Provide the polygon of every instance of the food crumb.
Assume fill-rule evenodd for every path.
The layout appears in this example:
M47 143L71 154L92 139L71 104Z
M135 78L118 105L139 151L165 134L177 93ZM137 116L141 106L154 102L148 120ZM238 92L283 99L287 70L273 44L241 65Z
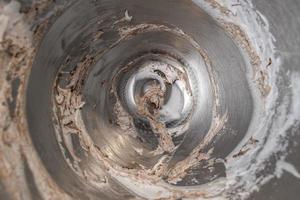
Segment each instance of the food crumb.
M128 10L126 10L125 13L125 20L129 22L133 20L132 19L133 17L129 15Z

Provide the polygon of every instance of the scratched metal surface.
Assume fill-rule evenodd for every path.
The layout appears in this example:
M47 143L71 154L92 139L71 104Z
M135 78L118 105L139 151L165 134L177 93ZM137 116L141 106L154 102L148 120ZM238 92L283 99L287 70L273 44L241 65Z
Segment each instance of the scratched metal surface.
M135 0L103 0L93 1L79 0L75 1L57 1L51 4L31 21L32 29L49 17L46 30L41 31L41 39L34 38L37 42L27 75L23 93L15 94L21 103L27 127L22 131L27 134L36 160L27 155L29 151L24 150L21 167L23 188L16 197L12 194L18 184L8 184L9 179L1 177L0 197L6 199L34 199L61 198L62 194L71 199L155 199L159 198L222 199L295 199L299 196L300 178L300 160L298 154L300 150L299 93L299 80L300 21L297 17L300 7L300 2L294 0L282 1L252 1L252 6L268 21L268 31L273 35L274 53L265 70L270 78L271 92L266 89L264 78L260 89L250 77L249 72L254 62L243 45L246 39L232 34L213 16L197 0L166 1L156 0L147 1ZM32 12L35 1L20 1L21 12ZM44 185L36 184L37 180L53 184L58 189L43 189ZM37 179L38 171L44 169L43 175L49 179ZM21 83L12 80L12 86ZM22 143L21 148L25 148L27 143ZM258 40L250 38L250 43ZM258 69L258 74L266 73ZM3 152L11 149L1 148ZM215 1L206 1L213 5ZM257 56L263 60L262 54ZM17 182L17 178L10 181Z

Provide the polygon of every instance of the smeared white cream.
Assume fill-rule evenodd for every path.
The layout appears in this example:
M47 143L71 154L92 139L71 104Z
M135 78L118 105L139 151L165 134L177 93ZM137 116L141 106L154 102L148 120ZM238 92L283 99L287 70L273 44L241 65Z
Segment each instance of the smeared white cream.
M194 2L207 11L215 19L233 23L237 25L247 34L252 46L261 59L261 65L252 70L249 58L245 53L245 59L249 61L248 65L249 81L252 87L255 105L254 116L251 125L245 138L228 157L226 167L228 190L234 190L235 187L241 186L245 192L241 192L241 197L246 198L252 191L257 190L269 181L274 177L280 178L283 170L288 172L298 178L299 174L298 170L290 163L284 161L288 153L283 153L276 163L276 171L272 174L267 174L257 178L257 173L263 169L270 156L279 152L285 152L287 147L287 143L282 143L282 138L288 137L287 130L294 125L296 121L300 118L300 107L299 103L300 93L300 89L299 84L300 78L299 74L293 72L290 79L291 83L289 90L291 90L292 98L285 96L283 102L278 106L276 101L279 93L276 83L281 63L281 57L276 56L277 51L274 43L276 39L270 31L270 27L267 19L260 11L255 9L251 1L240 1L238 2L230 0L218 1L206 1L194 0ZM260 71L264 71L268 77L267 83L272 87L269 95L264 98L261 98L256 88L255 83L257 75ZM257 139L259 143L244 155L238 158L232 158L232 156L241 149L244 144L246 144L250 137ZM218 2L223 9L213 8L211 2ZM286 113L289 105L293 107L289 110L293 113ZM240 178L238 182L236 180L237 176ZM224 12L227 8L229 12ZM273 108L277 107L277 111Z

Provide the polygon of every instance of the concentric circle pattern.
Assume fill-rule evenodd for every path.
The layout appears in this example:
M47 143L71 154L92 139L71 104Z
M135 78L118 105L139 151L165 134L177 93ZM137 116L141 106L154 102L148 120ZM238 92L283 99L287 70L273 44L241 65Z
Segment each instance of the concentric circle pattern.
M181 0L79 0L68 4L46 32L36 53L30 74L26 91L26 114L30 136L43 165L56 184L71 197L82 199L129 199L134 198L157 199L168 199L216 197L233 185L237 188L247 187L237 183L243 176L237 169L239 165L243 170L247 168L251 177L260 176L250 170L256 162L255 157L262 149L250 150L257 145L266 141L256 139L251 133L266 132L263 127L273 121L269 112L271 108L267 96L273 88L267 84L268 72L258 70L264 61L257 54L250 40L240 27L215 16L203 9L199 1ZM237 159L248 152L253 156L241 161ZM270 58L268 66L276 62ZM221 9L227 15L231 14Z
M73 5L58 19L45 36L36 57L28 88L28 110L39 105L44 111L36 110L29 113L29 121L38 119L39 123L31 123L31 134L45 165L58 181L64 180L61 187L72 188L74 182L85 187L94 185L89 181L84 180L84 176L102 177L105 170L111 167L129 174L133 171L142 171L154 181L164 180L168 184L180 186L190 186L206 183L225 175L223 163L215 159L210 164L206 163L209 158L224 158L231 152L246 133L252 116L252 100L245 73L245 63L238 47L226 33L209 15L189 1L156 1L99 1L95 3L82 1ZM55 163L47 152L52 152L59 155ZM208 164L211 169L208 173L202 173ZM172 12L163 8L172 8Z

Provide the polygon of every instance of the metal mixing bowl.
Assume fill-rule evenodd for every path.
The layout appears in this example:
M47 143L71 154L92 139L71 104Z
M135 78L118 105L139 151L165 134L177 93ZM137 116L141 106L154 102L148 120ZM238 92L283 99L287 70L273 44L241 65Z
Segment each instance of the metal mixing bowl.
M298 37L300 30L300 2L293 0L284 1L214 0L68 0L44 1L21 0L0 2L1 75L0 90L1 110L4 116L0 118L1 137L0 148L0 199L265 199L296 199L300 194L300 159L298 155L300 146L300 82L299 59L300 41Z

